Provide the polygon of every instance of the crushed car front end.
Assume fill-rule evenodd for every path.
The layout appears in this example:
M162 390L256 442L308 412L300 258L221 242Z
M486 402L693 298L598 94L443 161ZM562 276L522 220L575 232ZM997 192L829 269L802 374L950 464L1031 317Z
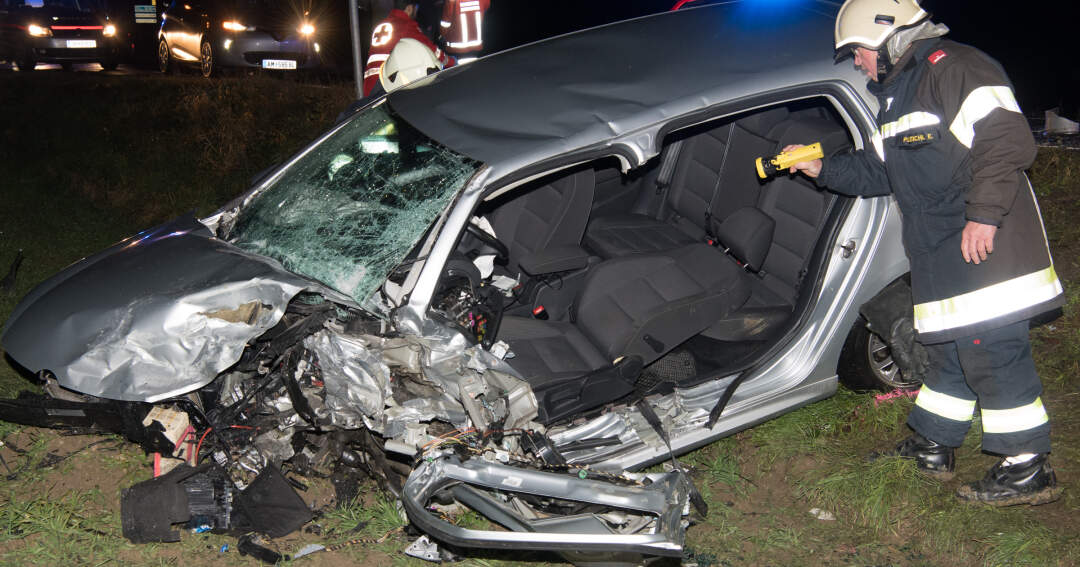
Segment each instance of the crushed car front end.
M373 477L404 503L411 520L437 540L459 546L558 551L583 560L595 554L679 555L686 526L688 479L680 472L629 475L569 464L560 457L537 419L537 401L528 383L483 341L484 302L468 293L443 288L422 272L443 270L431 260L456 243L464 216L479 196L487 168L440 145L409 126L384 104L369 108L322 138L247 194L202 221L182 218L135 236L71 266L34 289L15 309L2 335L4 351L39 378L48 395L5 402L0 409L5 420L122 434L165 456L162 476L125 492L125 535L133 541L170 541L178 537L170 525L197 522L215 529L285 534L309 519L284 478L333 475L341 502L355 497L360 472ZM259 523L269 515L256 504L266 492L275 492L294 508L281 525ZM500 529L460 530L446 519L469 509L479 512ZM182 489L190 506L171 511L159 504L164 494ZM441 298L441 313L431 316L411 303L424 296Z

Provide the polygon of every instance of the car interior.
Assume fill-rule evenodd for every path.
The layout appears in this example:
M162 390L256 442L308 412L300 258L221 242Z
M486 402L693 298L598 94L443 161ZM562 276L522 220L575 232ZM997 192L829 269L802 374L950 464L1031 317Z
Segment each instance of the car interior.
M486 344L500 339L511 347L507 360L531 385L540 403L540 422L550 423L634 394L645 395L730 374L751 365L791 330L809 304L831 233L843 215L845 199L816 187L808 178L784 174L760 181L753 163L757 157L775 155L787 144L820 142L827 156L852 149L848 128L827 99L800 100L705 122L667 135L661 155L643 167L623 174L614 158L587 163L537 179L484 202L475 213L490 225L490 232L471 225L442 281L444 291L458 281L486 300ZM505 294L490 293L492 279L473 270L475 257L494 254L494 274L514 282ZM433 303L434 312L446 305Z

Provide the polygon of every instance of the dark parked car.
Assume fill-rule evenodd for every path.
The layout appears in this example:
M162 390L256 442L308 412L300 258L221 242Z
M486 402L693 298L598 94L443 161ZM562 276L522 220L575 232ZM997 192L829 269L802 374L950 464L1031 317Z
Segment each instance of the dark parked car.
M177 64L197 64L203 76L210 77L223 68L257 68L290 71L318 68L322 63L320 39L319 11L312 8L312 4L269 0L172 0L164 12L158 40L158 65L162 72L170 71Z
M555 551L582 565L681 555L690 506L705 511L677 463L669 473L635 471L834 394L840 379L863 386L916 388L919 374L910 338L912 309L897 206L891 197L853 198L826 193L798 175L759 180L753 162L793 143L820 142L826 154L881 147L875 120L878 103L852 65L833 63L831 7L772 9L771 3L746 2L689 9L622 22L510 50L433 74L366 104L210 217L177 219L73 265L35 288L14 310L3 333L3 349L41 379L51 405L39 423L120 406L141 443L155 433L141 423L189 422L207 442L193 450L200 467L243 488L287 465L298 471L339 462L337 470L366 469L402 502L411 522L430 539L461 548ZM480 529L447 521L469 508L503 529ZM430 558L432 546L418 541L412 552ZM216 528L235 528L226 513Z
M98 62L108 71L117 68L120 51L117 26L107 16L100 5L93 0L0 0L0 59L12 60L21 71L32 71L38 63L59 63L67 70L75 63Z

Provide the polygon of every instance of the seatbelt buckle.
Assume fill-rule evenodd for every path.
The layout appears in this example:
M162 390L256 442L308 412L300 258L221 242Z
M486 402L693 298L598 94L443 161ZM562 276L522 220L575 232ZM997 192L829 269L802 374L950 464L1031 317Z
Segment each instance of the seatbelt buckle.
M537 305L532 311L533 317L540 320L549 320L549 314L543 305Z

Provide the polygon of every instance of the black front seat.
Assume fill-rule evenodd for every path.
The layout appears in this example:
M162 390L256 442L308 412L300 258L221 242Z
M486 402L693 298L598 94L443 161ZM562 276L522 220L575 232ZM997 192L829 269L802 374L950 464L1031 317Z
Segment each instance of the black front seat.
M508 201L496 205L489 217L497 239L508 247L509 258L506 269L514 278L522 272L521 261L536 252L563 246L580 246L589 217L595 186L595 173L590 167L546 183Z
M743 304L749 296L750 290L740 268L719 250L704 244L694 243L663 254L645 254L614 259L600 264L591 270L575 303L573 322L544 321L526 317L508 316L503 318L498 338L509 343L515 356L507 361L531 384L540 406L540 421L546 423L596 407L629 394L641 367L659 358Z

